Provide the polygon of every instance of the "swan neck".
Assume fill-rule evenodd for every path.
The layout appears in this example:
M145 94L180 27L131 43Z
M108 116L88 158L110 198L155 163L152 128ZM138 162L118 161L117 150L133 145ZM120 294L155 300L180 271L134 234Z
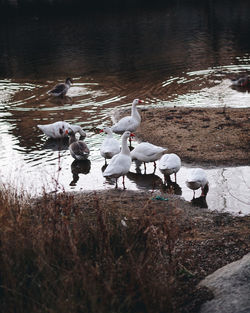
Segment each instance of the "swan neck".
M138 119L136 120L141 120L141 118L136 106L136 104L132 104L132 117Z
M73 131L74 133L79 132L80 136L85 137L86 137L86 133L84 132L80 126L76 125L70 125L70 127Z
M130 151L128 146L127 143L127 137L123 136L122 138L122 142L121 153L123 154L130 155Z

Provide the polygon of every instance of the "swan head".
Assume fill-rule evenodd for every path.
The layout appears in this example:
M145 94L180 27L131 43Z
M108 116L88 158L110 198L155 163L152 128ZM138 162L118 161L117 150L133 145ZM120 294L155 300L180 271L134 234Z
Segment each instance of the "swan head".
M132 133L130 131L126 131L124 132L122 137L127 139L128 138L130 137Z
M66 77L65 83L69 85L73 84L73 80L72 79L68 77L67 79Z
M139 105L137 104L142 103L142 100L138 99L134 99L132 104L135 105Z
M110 128L105 126L106 127L102 127L104 128L100 130L100 133L105 132L107 134L112 134L112 132Z
M70 136L75 136L75 132L70 128L69 128L67 129L66 129L65 133Z

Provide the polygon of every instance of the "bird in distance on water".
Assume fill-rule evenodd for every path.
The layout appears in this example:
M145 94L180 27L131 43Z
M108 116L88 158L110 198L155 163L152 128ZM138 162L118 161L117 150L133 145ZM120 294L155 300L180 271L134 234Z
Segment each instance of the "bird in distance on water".
M67 78L65 81L65 83L61 83L57 84L54 88L49 91L48 90L48 94L53 96L56 97L64 97L68 91L68 90L73 82L74 81L70 78Z

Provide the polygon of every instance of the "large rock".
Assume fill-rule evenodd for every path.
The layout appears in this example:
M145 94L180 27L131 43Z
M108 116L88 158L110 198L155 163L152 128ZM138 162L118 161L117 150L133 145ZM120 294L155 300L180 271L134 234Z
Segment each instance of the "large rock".
M200 286L205 286L211 290L214 295L214 299L211 300L204 303L201 308L200 313L250 313L250 253L249 253L238 261L229 264L219 269L212 274L206 277L200 284Z

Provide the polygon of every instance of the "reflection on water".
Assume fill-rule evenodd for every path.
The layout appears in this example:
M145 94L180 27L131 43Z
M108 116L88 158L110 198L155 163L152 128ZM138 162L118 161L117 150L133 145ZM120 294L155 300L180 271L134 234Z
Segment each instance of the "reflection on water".
M88 160L77 161L79 160L74 160L71 165L71 171L73 176L73 180L71 181L70 186L75 186L79 179L79 174L85 174L85 175L89 173L91 168L91 164L90 160L86 159Z
M164 184L163 189L163 191L169 194L183 195L182 194L182 190L181 186L177 183L170 180L166 183L168 184Z
M207 197L201 196L197 198L193 198L191 201L191 203L194 207L195 206L202 208L208 208L208 204L207 203L206 198Z
M43 17L8 19L0 26L0 163L1 167L0 178L3 182L9 181L18 188L27 190L32 193L40 192L44 186L47 191L53 191L61 186L61 190L84 190L114 188L102 176L102 167L104 162L98 152L104 137L95 130L112 124L112 116L118 108L130 109L133 98L140 98L144 100L143 106L159 106L250 107L250 90L239 90L231 87L230 79L240 74L250 73L250 43L249 39L250 19L247 9L234 1L228 1L227 5L199 3L195 6L185 4L174 4L160 11L154 10L104 14L91 13L80 17L48 18ZM249 166L236 168L209 169L210 181L210 189L207 199L208 207L237 212L250 213L249 187L246 183L250 177ZM49 141L37 127L37 124L46 124L62 120L81 126L87 132L86 143L91 151L89 161L81 165L73 163L68 150L68 141ZM131 189L157 189L181 195L190 202L193 196L185 186L186 166L178 174L178 185L170 184L163 186L161 173L150 164L147 173L140 173L134 163L126 179L126 188ZM49 97L47 93L54 85L65 80L69 75L75 81L64 99ZM120 140L120 136L114 136Z
M158 190L162 188L162 182L161 178L157 175L150 173L152 174L145 174L135 173L130 171L126 176L131 182L135 183L135 184L138 189L151 190Z

